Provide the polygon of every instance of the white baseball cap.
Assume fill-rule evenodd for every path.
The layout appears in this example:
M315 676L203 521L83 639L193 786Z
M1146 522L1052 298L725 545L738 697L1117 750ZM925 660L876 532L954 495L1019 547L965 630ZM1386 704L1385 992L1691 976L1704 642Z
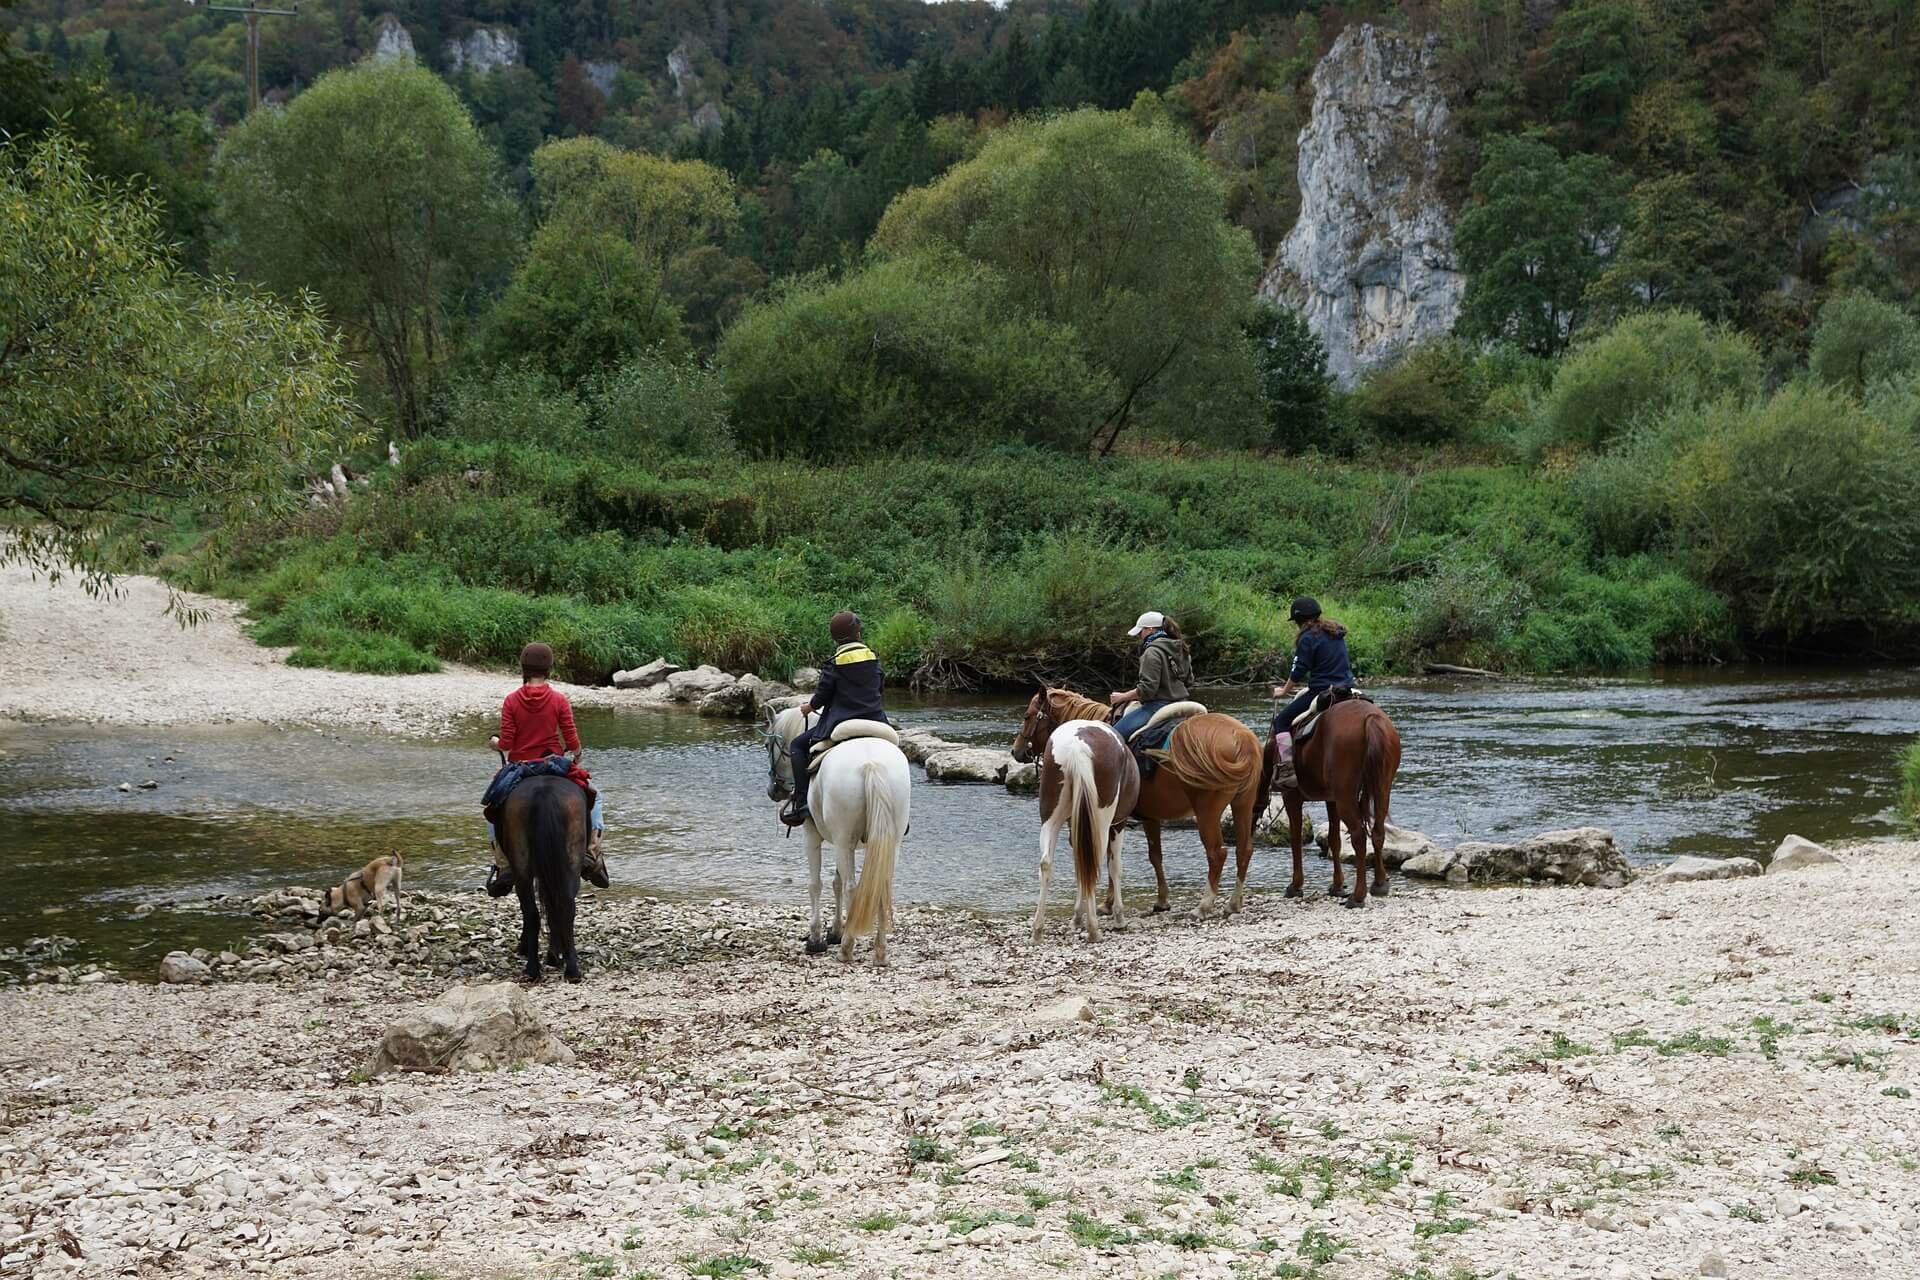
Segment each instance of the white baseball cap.
M1136 637L1163 627L1165 622L1164 614L1157 611L1148 611L1140 615L1135 624L1127 634L1131 637Z

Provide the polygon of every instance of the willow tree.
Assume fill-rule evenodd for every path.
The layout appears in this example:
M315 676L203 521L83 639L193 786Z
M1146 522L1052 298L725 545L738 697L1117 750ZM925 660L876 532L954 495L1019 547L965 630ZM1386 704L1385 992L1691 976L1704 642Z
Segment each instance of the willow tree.
M255 515L298 499L294 479L341 444L350 427L349 375L331 331L304 295L285 303L181 271L163 240L157 202L142 190L121 190L91 175L82 148L58 132L0 147L0 525L0 563L21 560L54 575L76 569L91 589L110 581L99 554L104 535L131 522L160 521L186 511L212 523Z
M1187 424L1210 415L1199 407L1229 399L1242 410L1256 403L1257 370L1242 329L1260 268L1250 236L1227 221L1222 185L1195 148L1167 127L1137 122L1122 114L1083 110L1046 120L1017 123L993 134L976 158L957 166L930 186L906 192L887 210L873 242L882 255L946 252L986 265L1001 277L1013 303L1039 319L1076 332L1088 365L1111 378L1111 398L1089 408L1089 438L1104 454L1135 420L1160 416Z
M435 375L451 354L450 324L484 274L511 255L518 219L499 179L497 159L450 88L433 73L411 65L370 64L325 74L281 111L257 111L232 133L217 159L218 219L224 230L222 262L287 297L309 288L321 298L353 349L375 363L401 432L415 434L423 423Z

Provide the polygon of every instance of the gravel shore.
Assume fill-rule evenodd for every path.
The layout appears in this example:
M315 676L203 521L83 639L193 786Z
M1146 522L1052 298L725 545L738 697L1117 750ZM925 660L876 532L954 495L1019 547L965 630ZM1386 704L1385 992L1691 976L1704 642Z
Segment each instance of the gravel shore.
M43 985L0 989L0 1271L52 1275L491 1277L1033 1275L1419 1277L1911 1276L1920 1240L1916 1036L1920 1034L1920 844L1845 849L1844 864L1754 880L1605 889L1404 890L1361 913L1264 894L1233 921L1147 916L1093 948L1056 929L1035 945L1022 922L902 907L886 971L801 954L801 910L719 902L689 906L605 894L582 908L587 982L532 989L533 1006L578 1056L576 1064L457 1076L359 1074L387 1022L456 982L508 976L512 902L424 896L395 935L340 939L271 965L272 944L209 986Z
M182 592L186 604L207 614L197 625L184 629L166 614L168 587L157 579L133 575L117 578L115 597L93 599L72 578L52 587L17 564L0 569L0 718L116 725L173 725L248 722L353 728L396 733L434 733L496 706L513 674L447 665L440 673L402 677L364 675L286 666L287 649L260 647L244 632L239 603ZM560 684L575 707L611 704L616 691Z

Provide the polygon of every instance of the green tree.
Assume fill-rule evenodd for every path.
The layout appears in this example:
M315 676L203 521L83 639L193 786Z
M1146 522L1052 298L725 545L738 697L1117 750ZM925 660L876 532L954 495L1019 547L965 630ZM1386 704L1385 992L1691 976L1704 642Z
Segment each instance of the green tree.
M0 516L12 517L11 539L0 541L0 561L22 560L55 574L70 566L93 588L109 580L98 556L102 536L126 520L154 519L184 506L211 520L235 519L295 501L294 476L344 442L350 421L349 376L329 329L304 296L290 305L181 272L162 243L160 214L153 196L105 184L89 174L82 149L62 134L0 146Z
M218 220L226 232L220 256L233 269L288 297L310 288L322 298L354 351L374 360L399 429L410 436L423 425L434 381L453 351L451 325L484 275L512 251L518 220L499 183L497 160L450 88L431 72L413 66L369 65L325 74L281 111L257 111L232 133L217 157Z
M1458 216L1454 243L1469 280L1457 329L1466 338L1510 340L1539 355L1561 352L1585 318L1585 294L1606 266L1625 213L1621 181L1604 158L1583 153L1564 158L1538 135L1507 135L1488 141L1486 162L1473 179L1473 202Z
M1226 220L1222 186L1193 147L1167 128L1137 124L1123 115L1083 110L1041 122L1021 121L990 136L977 157L953 168L933 185L902 194L888 210L873 240L879 252L892 257L931 249L959 254L1001 274L1009 299L1032 315L1077 333L1087 362L1110 380L1111 398L1090 408L1091 438L1105 453L1136 418L1179 429L1183 412L1213 391L1239 389L1252 399L1257 379L1249 347L1237 330L1260 269L1249 235Z
M1691 178L1685 174L1672 174L1640 183L1629 196L1629 222L1620 249L1609 266L1589 288L1585 299L1596 319L1604 321L1643 307L1675 307L1690 310L1714 320L1727 314L1733 302L1726 267L1733 250L1726 237L1727 216L1693 192Z
M1254 346L1261 378L1260 391L1268 430L1267 447L1298 450L1325 443L1331 393L1324 346L1298 311L1264 302L1256 305L1246 325L1247 336Z
M1880 380L1900 377L1920 368L1920 322L1896 305L1860 292L1839 294L1824 302L1815 325L1809 356L1809 369L1815 378L1860 399Z
M1751 340L1730 328L1710 324L1697 315L1682 310L1633 314L1606 330L1589 334L1559 365L1541 411L1545 443L1592 448L1604 446L1630 429L1674 410L1723 398L1742 400L1758 395L1763 381L1763 359Z

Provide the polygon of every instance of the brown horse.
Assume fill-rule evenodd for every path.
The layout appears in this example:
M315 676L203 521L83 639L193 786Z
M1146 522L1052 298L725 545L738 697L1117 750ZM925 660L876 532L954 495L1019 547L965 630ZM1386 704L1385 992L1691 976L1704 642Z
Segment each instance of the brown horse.
M585 789L565 777L538 776L526 779L514 788L501 808L497 834L513 872L523 919L523 930L517 951L526 961L526 978L533 983L542 980L538 942L544 906L548 936L547 963L562 966L567 981L580 982L581 974L575 943L576 900L590 837L590 818Z
M1079 721L1058 728L1047 738L1041 763L1039 795L1041 822L1040 892L1032 925L1034 941L1041 939L1055 847L1061 826L1067 826L1077 885L1074 919L1085 926L1089 942L1100 941L1097 915L1102 908L1111 915L1115 929L1126 927L1121 888L1121 852L1125 827L1137 801L1140 783L1137 765L1118 733L1105 723ZM1108 866L1108 894L1104 909L1095 904L1101 862Z
M1221 713L1202 713L1180 724L1169 743L1169 758L1143 784L1131 815L1141 821L1157 883L1156 913L1171 908L1160 843L1162 822L1193 817L1208 857L1208 889L1199 910L1210 915L1218 896L1227 852L1221 834L1221 818L1230 805L1234 816L1237 852L1237 880L1227 913L1241 910L1252 856L1256 798L1262 787L1261 748L1255 735L1239 720ZM1058 725L1078 720L1110 720L1110 707L1067 690L1048 688L1033 696L1012 749L1016 760L1026 761L1044 746Z
M1401 739L1387 714L1369 700L1351 699L1337 703L1323 713L1318 727L1295 755L1296 786L1282 788L1282 799L1288 813L1293 858L1291 882L1284 896L1301 897L1304 890L1303 845L1303 810L1308 801L1326 801L1328 819L1328 850L1334 864L1329 896L1345 894L1340 828L1343 821L1347 824L1355 852L1354 885L1347 907L1365 907L1369 891L1366 862L1370 835L1374 867L1373 894L1388 895L1389 883L1383 850L1392 786L1402 755ZM1272 776L1273 745L1270 739L1264 748L1259 803L1261 813L1266 808Z

